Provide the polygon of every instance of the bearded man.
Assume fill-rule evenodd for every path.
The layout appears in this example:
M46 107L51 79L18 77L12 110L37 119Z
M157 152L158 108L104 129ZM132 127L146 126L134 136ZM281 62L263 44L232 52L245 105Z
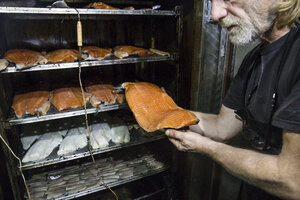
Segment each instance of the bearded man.
M297 20L300 16L300 0L212 0L212 18L228 31L230 40L236 44L247 44L260 38L261 43L246 56L224 100L220 111L218 115L195 112L199 120L198 124L190 127L189 131L166 130L166 134L171 142L180 150L206 154L219 163L231 173L246 182L243 189L246 199L260 199L267 200L280 198L285 199L300 199L300 30ZM251 149L233 147L223 143L239 133L243 134L250 145Z

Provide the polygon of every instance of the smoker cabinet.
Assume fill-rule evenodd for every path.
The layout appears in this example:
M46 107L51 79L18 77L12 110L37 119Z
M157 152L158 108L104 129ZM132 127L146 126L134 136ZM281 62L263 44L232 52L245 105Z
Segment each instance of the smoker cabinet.
M82 23L83 39L83 46L93 45L101 47L112 48L118 45L131 45L162 50L171 53L167 56L152 55L145 57L132 56L122 59L112 57L97 61L81 61L83 83L95 76L108 80L119 90L120 84L126 81L145 81L152 82L162 87L178 102L179 86L180 51L182 36L182 8L169 2L137 1L106 1L120 7L124 7L132 5L138 8L151 7L159 3L162 8L157 10L119 10L85 9L81 7L91 2L80 0L66 1L71 8L46 8L52 1L42 0L26 2L23 8L18 2L10 1L0 4L0 57L2 58L7 50L16 48L29 49L39 51L49 51L57 49L77 48L76 24L79 16ZM92 150L96 164L92 163L88 146L72 153L61 156L57 155L58 147L45 159L37 161L22 163L22 169L30 190L39 186L38 192L33 192L32 199L89 199L94 198L99 199L112 198L107 187L115 188L124 199L166 199L171 198L173 191L172 178L176 163L176 156L163 132L146 133L138 126L126 104L99 105L96 109L88 104L86 109L89 123L95 123L103 120L108 116L121 118L129 129L131 139L130 143L111 143L106 147ZM84 126L85 111L83 107L59 112L52 105L46 115L16 117L11 107L14 95L31 87L46 83L50 90L71 82L78 83L78 62L68 63L38 65L24 70L18 70L12 63L0 74L1 106L1 134L16 154L22 159L25 153L22 147L21 138L32 133L39 135L55 130L62 124L66 127ZM4 145L2 145L7 162L9 178L12 185L15 199L21 199L28 198L19 170L19 164Z

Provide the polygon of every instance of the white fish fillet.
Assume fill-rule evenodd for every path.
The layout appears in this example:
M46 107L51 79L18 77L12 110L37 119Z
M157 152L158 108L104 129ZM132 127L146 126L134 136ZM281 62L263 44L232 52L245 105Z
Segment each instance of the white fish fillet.
M128 143L130 140L130 134L128 130L128 127L125 125L113 125L111 129L111 138L114 143Z
M105 147L109 145L109 139L107 136L107 135L111 135L111 129L109 125L110 124L104 123L98 123L100 124L95 124L91 125L92 132L91 133L91 144L94 150L95 149Z
M32 144L34 142L41 136L37 135L32 135L34 136L29 136L21 137L21 139L22 145L24 150L27 150Z
M81 133L79 130L79 128L73 128L71 129L70 129L67 135L63 140L60 145L59 149L57 153L59 156L65 154L73 152L86 146L87 146L87 139L86 135Z
M43 134L38 140L26 153L22 161L23 162L27 162L41 160L45 158L50 155L53 150L60 144L62 140L62 136L59 133L55 132L48 132L50 133Z
M28 126L23 126L21 132L21 140L22 146L24 150L28 150L33 143L40 137L41 133L40 134L40 129L35 126L27 125Z

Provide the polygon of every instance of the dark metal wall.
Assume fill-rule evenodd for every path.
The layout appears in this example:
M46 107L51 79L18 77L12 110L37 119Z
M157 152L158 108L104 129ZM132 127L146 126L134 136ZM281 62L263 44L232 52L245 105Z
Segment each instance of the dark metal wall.
M222 103L222 99L224 95L225 87L225 82L228 71L229 51L226 31L222 29L219 25L212 23L210 14L211 12L211 1L205 0L201 1L194 1L193 18L193 37L189 40L193 45L193 49L190 92L190 101L191 109L208 113L218 113ZM239 182L232 181L232 176L225 171L208 157L199 154L191 153L182 153L184 158L182 161L185 171L184 183L184 187L182 199L192 200L231 199L236 199L239 188Z

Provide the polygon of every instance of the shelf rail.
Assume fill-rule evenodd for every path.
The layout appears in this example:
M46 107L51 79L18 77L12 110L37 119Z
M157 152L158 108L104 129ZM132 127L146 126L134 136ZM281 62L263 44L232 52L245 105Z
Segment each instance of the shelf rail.
M121 10L103 9L91 9L77 8L78 11L80 15L130 15L163 16L177 16L176 12L172 10L125 10L119 9ZM67 15L78 15L77 11L73 8L47 8L27 7L0 7L0 14L34 14Z
M81 62L81 67L86 67L101 66L113 65L122 64L130 64L148 62L153 62L170 61L174 61L175 59L174 55L168 56L164 56L152 55L154 56L140 57L131 57L120 59L106 59L98 61L85 61ZM73 62L71 63L66 63L50 64L38 65L27 69L21 70L17 70L16 67L9 67L4 71L1 73L13 73L28 72L35 71L54 70L67 69L78 68L78 64L77 62Z
M63 111L59 112L53 112L53 113L42 116L36 117L38 116L34 116L19 118L13 117L8 120L9 124L12 125L17 125L33 123L46 121L58 119L67 118L71 117L84 115L85 113L84 109L80 108L81 109ZM125 109L128 108L128 104L120 104L106 105L102 105L102 103L99 107L95 108L88 108L87 110L87 114L95 114L99 112L103 112L121 109Z
M58 156L56 150L54 150L50 156L46 159L40 161L32 162L27 163L22 165L23 170L29 170L33 169L61 163L90 156L90 154L87 147L83 148L83 149L76 151L76 153L68 155L62 156ZM95 155L120 149L121 149L138 145L148 143L166 138L165 134L159 133L155 133L155 135L147 137L146 136L135 139L132 141L128 143L114 144L107 147L102 148L93 150L93 154ZM143 133L139 133L140 136ZM132 138L132 133L131 136Z

